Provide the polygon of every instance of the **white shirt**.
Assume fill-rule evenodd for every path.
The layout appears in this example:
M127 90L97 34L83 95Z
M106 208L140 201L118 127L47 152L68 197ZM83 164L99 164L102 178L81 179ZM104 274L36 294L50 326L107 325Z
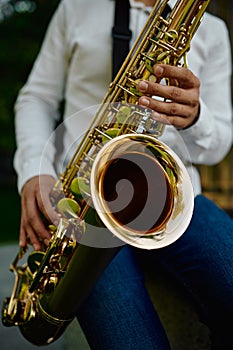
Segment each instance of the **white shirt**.
M21 90L15 106L16 116L16 127L17 149L14 161L15 168L18 175L18 184L19 192L27 180L40 173L56 176L54 165L55 148L51 141L44 152L44 148L53 131L55 124L59 117L59 107L61 100L66 99L64 114L64 120L72 119L74 123L67 124L64 139L65 146L84 132L92 119L77 112L100 103L108 88L111 78L111 62L112 44L111 33L114 15L114 1L108 0L65 0L60 3L49 26L43 45L26 84ZM199 120L187 130L172 131L167 127L161 139L177 152L177 145L184 142L189 154L189 159L183 159L185 163L190 161L194 164L214 164L222 160L231 147L232 141L232 114L230 82L231 78L231 55L229 38L225 23L221 20L207 13L191 43L191 49L188 55L189 67L199 78L201 83L201 110ZM131 15L130 26L133 33L133 40L140 32L147 18L147 12L152 8L147 8L141 3L131 0ZM194 167L188 166L196 195L201 191L199 176ZM43 165L40 164L42 153L44 154Z

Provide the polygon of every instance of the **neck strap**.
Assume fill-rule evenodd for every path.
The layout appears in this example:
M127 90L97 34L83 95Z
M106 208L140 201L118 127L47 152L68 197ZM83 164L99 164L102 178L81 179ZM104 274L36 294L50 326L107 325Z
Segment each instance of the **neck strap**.
M115 16L114 25L112 29L113 46L112 61L112 77L115 77L129 51L129 43L132 36L131 30L129 28L129 19L130 7L129 0L115 0Z

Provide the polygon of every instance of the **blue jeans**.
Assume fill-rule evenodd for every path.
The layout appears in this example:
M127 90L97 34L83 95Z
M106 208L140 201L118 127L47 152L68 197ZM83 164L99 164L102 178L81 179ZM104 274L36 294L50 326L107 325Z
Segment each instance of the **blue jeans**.
M188 229L183 236L170 246L158 250L148 251L138 251L138 249L126 246L120 251L103 273L101 277L90 295L79 311L77 317L89 343L91 349L104 350L125 350L129 349L140 350L160 350L171 349L163 327L145 288L143 275L137 263L138 253L151 266L155 264L160 264L172 273L191 294L194 298L211 331L212 337L212 349L226 350L233 349L233 335L232 330L233 316L233 220L229 217L211 201L201 195L195 198L195 207L193 217Z

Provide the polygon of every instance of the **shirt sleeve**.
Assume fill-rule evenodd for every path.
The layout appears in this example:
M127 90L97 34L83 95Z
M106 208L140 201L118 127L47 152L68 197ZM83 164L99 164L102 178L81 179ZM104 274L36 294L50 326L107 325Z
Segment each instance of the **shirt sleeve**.
M203 51L201 56L203 60L201 73L199 77L201 83L200 98L200 113L198 121L192 127L179 131L188 149L191 160L194 164L203 164L212 165L221 161L225 156L229 150L232 144L232 113L231 90L231 76L232 72L231 61L231 52L229 36L227 28L224 22L219 19L215 19L206 31L203 41Z
M55 138L53 132L57 121L59 117L59 110L63 95L67 66L67 62L65 40L65 17L64 4L62 0L51 21L47 31L39 54L35 62L30 75L26 83L19 93L18 97L15 104L15 123L17 150L14 159L14 166L18 176L18 190L20 192L25 182L32 177L41 174L56 175L53 165L56 151L54 143Z

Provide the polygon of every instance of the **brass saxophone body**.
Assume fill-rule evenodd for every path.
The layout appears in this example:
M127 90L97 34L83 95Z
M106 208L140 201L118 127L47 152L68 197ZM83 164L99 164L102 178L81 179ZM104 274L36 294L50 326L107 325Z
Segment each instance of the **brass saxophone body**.
M77 148L72 158L51 193L51 201L64 213L57 228L51 225L52 235L49 247L39 252L34 251L29 254L26 262L19 267L18 263L26 253L21 249L10 267L15 275L15 282L11 297L5 299L2 311L2 323L7 326L19 326L24 337L34 344L41 345L49 344L58 338L75 316L79 307L86 297L104 269L118 251L123 242L144 249L156 249L170 244L180 237L186 229L191 219L193 208L193 195L191 182L183 164L174 152L158 139L163 132L164 126L150 118L151 110L138 106L139 92L136 87L140 80L154 80L153 66L157 61L177 66L186 64L186 54L189 49L191 40L198 27L209 0L178 0L170 13L165 19L162 14L169 0L157 0L145 26L128 55L116 78L110 85L107 93L82 141ZM104 231L110 239L104 248L98 241L100 237L99 229Z

